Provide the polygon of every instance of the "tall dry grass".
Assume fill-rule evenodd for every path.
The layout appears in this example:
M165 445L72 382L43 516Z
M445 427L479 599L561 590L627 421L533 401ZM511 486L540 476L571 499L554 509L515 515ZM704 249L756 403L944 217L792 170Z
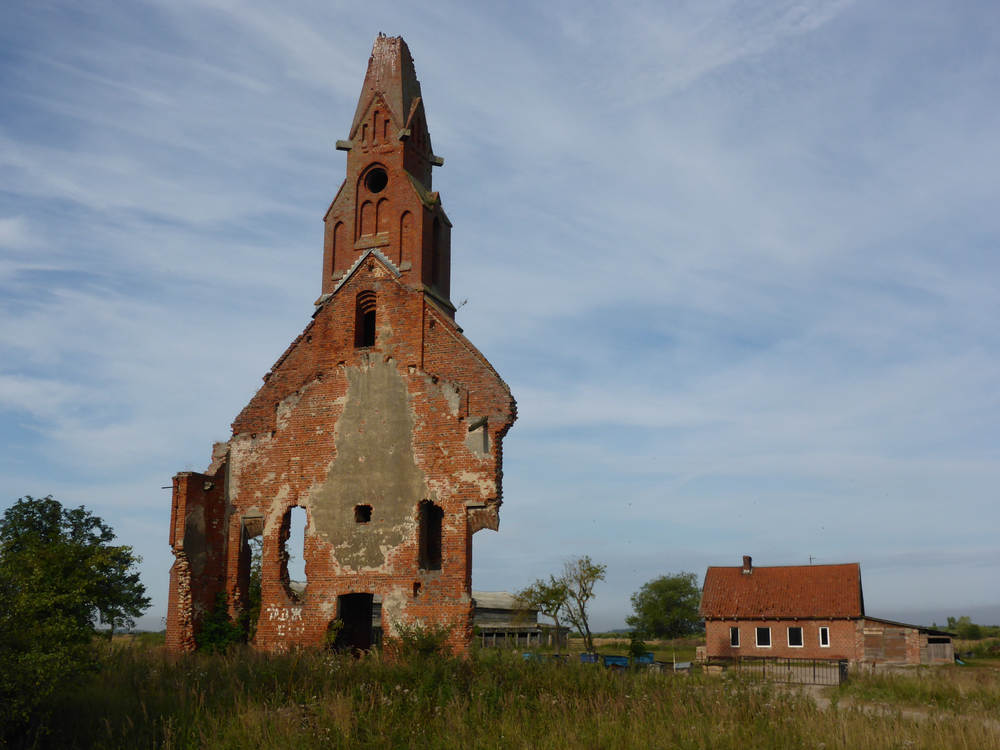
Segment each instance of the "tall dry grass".
M1000 748L1000 732L988 721L987 709L967 702L968 717L958 721L954 711L927 707L927 716L914 721L889 702L877 711L863 711L861 693L851 694L858 706L820 711L807 693L741 679L635 673L615 674L593 665L528 663L514 655L483 652L471 660L423 659L393 664L373 656L359 661L321 651L271 655L244 649L223 655L170 657L162 649L107 649L101 670L90 678L84 689L65 694L41 733L24 737L22 745L38 747L122 749L387 748L735 748L873 748ZM984 689L992 696L999 681L994 677Z

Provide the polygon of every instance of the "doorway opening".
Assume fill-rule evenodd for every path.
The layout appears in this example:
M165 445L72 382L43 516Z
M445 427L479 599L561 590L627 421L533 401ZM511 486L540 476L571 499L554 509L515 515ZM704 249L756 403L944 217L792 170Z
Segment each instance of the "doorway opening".
M373 646L373 610L374 598L373 594L359 593L352 593L338 596L338 619L343 623L334 642L334 648L341 650L349 650L356 655L368 650Z

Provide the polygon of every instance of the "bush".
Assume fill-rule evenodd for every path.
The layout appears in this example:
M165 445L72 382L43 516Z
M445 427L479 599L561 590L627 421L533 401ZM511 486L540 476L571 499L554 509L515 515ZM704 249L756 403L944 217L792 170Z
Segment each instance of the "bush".
M450 654L447 647L447 642L452 630L451 626L443 625L410 625L393 622L393 629L396 635L387 639L387 647L396 655L405 659L414 658L424 658L439 655Z
M228 599L225 591L217 594L215 603L211 611L203 618L200 632L197 638L197 648L208 653L218 653L225 652L228 648L246 642L246 628L236 623L229 616Z

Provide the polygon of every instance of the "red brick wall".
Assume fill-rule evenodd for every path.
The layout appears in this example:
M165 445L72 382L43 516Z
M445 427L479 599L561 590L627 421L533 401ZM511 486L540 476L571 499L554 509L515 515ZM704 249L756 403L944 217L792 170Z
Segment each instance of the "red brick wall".
M214 605L217 593L224 590L226 575L226 562L224 556L226 544L224 483L219 476L189 472L174 476L170 540L176 560L170 571L170 586L168 598L167 645L171 650L188 650L194 648L201 619Z
M233 439L216 449L208 475L177 475L171 537L177 561L172 572L168 643L172 649L191 648L206 606L220 589L227 591L234 616L246 605L248 552L246 537L263 529L263 604L255 643L269 649L321 643L343 594L364 593L382 596L383 630L391 634L393 622L452 626L451 647L461 653L471 643L471 535L482 528L498 528L503 438L516 417L516 406L505 383L456 326L450 301L450 223L431 184L432 150L412 61L402 40L378 37L348 143L347 176L326 215L321 295L313 320L265 376L263 386L233 423ZM292 592L284 572L286 514L295 506L305 508L308 522L304 553L308 586L301 597ZM427 500L443 509L441 570L426 570L420 567L418 509ZM376 295L376 345L357 348L358 295L365 292ZM200 544L195 521L207 523L211 542L195 561L191 548ZM374 190L366 178L373 168L386 170L386 186ZM370 523L357 523L353 511L362 503L374 509ZM211 481L211 494L197 490Z
M417 291L406 288L380 260L371 257L334 295L266 377L263 387L233 423L234 436L228 445L226 507L216 504L210 524L227 524L224 537L213 541L212 572L217 570L234 606L245 600L245 583L240 576L244 516L264 514L263 605L256 643L267 649L322 642L329 622L336 616L338 594L369 592L383 596L384 632L391 633L393 618L403 623L454 624L453 649L464 651L471 640L471 533L480 528L495 527L500 495L502 439L515 417L515 405L505 384L449 318ZM338 454L338 437L348 400L365 397L364 391L351 395L350 374L364 384L364 373L380 369L395 373L384 377L405 387L406 416L413 424L407 436L413 463L425 479L425 490L401 500L408 510L387 521L403 530L376 566L360 570L339 560L338 540L316 531L315 513L332 512L348 517L352 509L329 510L336 497L323 495ZM299 601L280 578L282 518L291 506L305 507L309 522L305 552L308 587ZM416 517L419 502L430 498L444 510L441 571L419 569ZM361 349L354 347L355 300L360 290L377 293L377 346ZM470 449L470 424L485 418L486 451ZM171 586L181 597L181 581ZM413 596L414 583L420 583L419 596ZM378 516L380 500L371 500ZM197 484L181 475L177 481Z
M857 659L855 622L848 620L739 620L708 620L706 624L706 653L709 658L768 657L823 659ZM756 627L771 627L771 648L765 648L756 646ZM803 631L803 647L788 647L788 627L801 627ZM740 627L740 648L730 648L730 627ZM830 647L820 647L820 627L828 627L830 634Z

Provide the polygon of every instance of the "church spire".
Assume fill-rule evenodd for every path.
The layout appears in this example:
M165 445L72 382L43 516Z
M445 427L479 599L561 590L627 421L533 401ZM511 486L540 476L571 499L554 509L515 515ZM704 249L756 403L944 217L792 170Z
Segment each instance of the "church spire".
M433 154L420 89L411 55L402 38L379 35L375 41L348 140L337 141L337 149L348 151L347 177L325 218L326 228L322 293L334 293L338 283L366 250L376 249L397 267L405 284L423 290L451 315L454 309L450 302L450 223L442 208L438 193L432 191L432 166L442 166L443 160Z

